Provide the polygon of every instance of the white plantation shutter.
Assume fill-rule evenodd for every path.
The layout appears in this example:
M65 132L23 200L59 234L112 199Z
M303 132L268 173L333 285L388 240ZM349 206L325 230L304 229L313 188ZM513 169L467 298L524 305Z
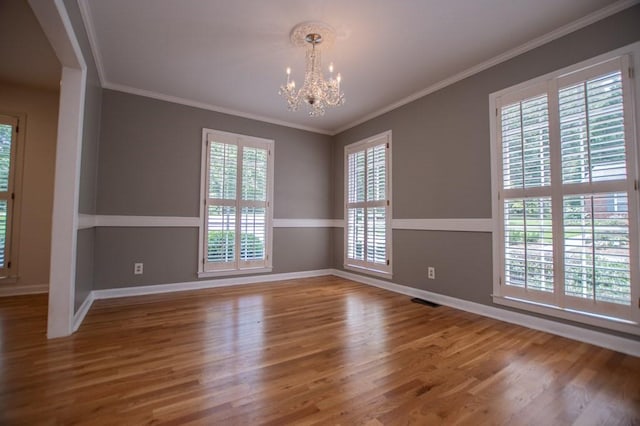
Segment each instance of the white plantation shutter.
M500 254L501 264L499 295L538 302L579 311L631 319L634 315L633 299L638 296L637 258L637 202L634 179L632 134L624 124L629 119L630 92L625 84L627 58L622 57L536 84L501 96L496 99L496 127L500 166Z
M391 269L390 248L390 169L390 131L367 140L345 147L345 216L346 220L345 233L345 266L364 268L375 272L390 273Z
M14 198L14 186L13 171L15 167L16 145L18 121L15 117L0 115L0 277L5 277L9 275L9 269L11 264L10 257L10 253L12 229L11 223Z
M206 185L204 241L204 258L203 263L205 271L227 271L269 267L271 263L270 256L271 221L272 141L215 131L208 131L206 135Z

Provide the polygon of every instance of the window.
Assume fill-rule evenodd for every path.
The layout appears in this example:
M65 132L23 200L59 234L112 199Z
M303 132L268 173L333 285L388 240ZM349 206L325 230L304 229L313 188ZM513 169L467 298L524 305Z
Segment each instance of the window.
M498 304L503 299L522 301L583 316L638 322L639 302L637 202L634 122L629 60L626 55L539 79L491 96L495 103L494 142L494 166L495 210L498 223L493 245L497 249L495 294Z
M203 151L202 226L201 239L202 259L201 276L247 272L263 272L271 269L272 225L272 207L273 141L252 137L204 129L203 134L204 147Z
M344 238L345 242L344 263L345 267L360 268L374 273L391 274L391 181L390 176L391 132L389 131L368 139L345 147L345 216L346 222Z
M11 249L12 225L12 216L14 208L14 171L16 164L16 146L18 127L18 120L16 117L0 115L0 278L5 278L12 275Z

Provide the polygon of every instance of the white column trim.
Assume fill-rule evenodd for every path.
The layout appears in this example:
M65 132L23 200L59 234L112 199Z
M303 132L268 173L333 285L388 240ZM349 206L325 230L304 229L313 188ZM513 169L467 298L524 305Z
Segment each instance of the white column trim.
M62 72L58 121L52 224L50 284L47 336L51 338L66 336L72 332L75 279L79 189L86 82L86 65L63 0L30 0L30 5L62 65Z

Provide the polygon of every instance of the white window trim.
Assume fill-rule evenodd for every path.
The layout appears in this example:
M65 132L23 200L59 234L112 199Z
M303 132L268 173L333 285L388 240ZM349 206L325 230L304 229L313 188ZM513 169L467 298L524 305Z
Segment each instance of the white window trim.
M393 274L392 225L392 144L392 131L388 130L365 139L345 146L344 151L344 197L343 204L344 202L343 262L344 269L388 279L392 278ZM363 150L368 146L375 146L380 144L380 139L385 139L388 146L386 153L386 168L387 182L386 189L388 204L387 202L385 215L386 223L386 246L387 256L389 263L384 267L367 262L355 262L347 258L348 220L348 156L350 152Z
M203 128L202 137L200 200L198 259L198 267L197 274L199 278L204 278L267 273L272 271L273 225L273 198L274 152L275 144L273 140ZM267 256L265 266L236 269L206 270L205 265L205 236L206 228L204 223L207 216L206 208L207 192L207 179L208 139L209 135L219 136L221 139L238 138L250 145L251 143L266 144L270 152L268 157L267 184L267 213L265 235L266 241L265 248Z
M501 247L503 238L503 233L501 221L502 207L499 192L501 185L501 166L502 158L498 158L500 150L497 145L497 126L496 113L498 106L497 100L504 95L526 90L535 85L543 84L550 79L562 78L566 74L579 72L580 70L624 56L628 56L632 78L628 79L632 101L624 106L630 108L628 116L632 119L625 122L626 133L631 139L627 144L630 149L628 153L630 168L629 173L631 186L638 178L638 170L640 170L640 161L637 144L640 138L640 78L632 75L640 70L640 41L629 45L516 85L491 94L489 100L491 168L492 178L492 213L494 229L493 236L493 302L498 304L601 327L632 334L640 335L640 282L631 283L631 298L632 316L629 321L560 306L552 306L505 295L500 282L503 264ZM631 208L629 214L630 230L630 237L640 241L639 205L638 190L631 191L628 203L637 207ZM638 253L631 253L632 276L638 277L640 262Z
M15 145L12 151L12 166L10 172L11 186L10 190L14 193L14 197L11 207L10 217L7 224L9 237L5 255L8 255L11 267L7 268L7 275L0 277L0 284L8 284L17 282L19 278L19 249L21 222L22 190L25 145L26 123L26 114L20 113L2 112L1 114L6 117L14 118L19 129L16 133Z

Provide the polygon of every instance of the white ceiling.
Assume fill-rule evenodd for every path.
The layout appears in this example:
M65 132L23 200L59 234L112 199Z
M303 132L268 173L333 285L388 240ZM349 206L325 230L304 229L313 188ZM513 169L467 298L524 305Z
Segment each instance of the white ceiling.
M630 5L634 1L588 0L285 0L274 1L254 0L217 1L206 0L79 0L105 87L152 92L154 96L179 98L186 103L207 105L211 108L325 132L330 134L356 123L433 86L554 31L559 35ZM342 74L346 105L329 109L324 117L310 118L305 108L291 113L277 92L285 77L285 68L291 65L293 77L301 84L304 66L304 50L291 44L288 35L294 26L302 21L322 21L337 29L337 38L333 48L323 52L323 66L332 61ZM566 26L580 20L577 25Z

